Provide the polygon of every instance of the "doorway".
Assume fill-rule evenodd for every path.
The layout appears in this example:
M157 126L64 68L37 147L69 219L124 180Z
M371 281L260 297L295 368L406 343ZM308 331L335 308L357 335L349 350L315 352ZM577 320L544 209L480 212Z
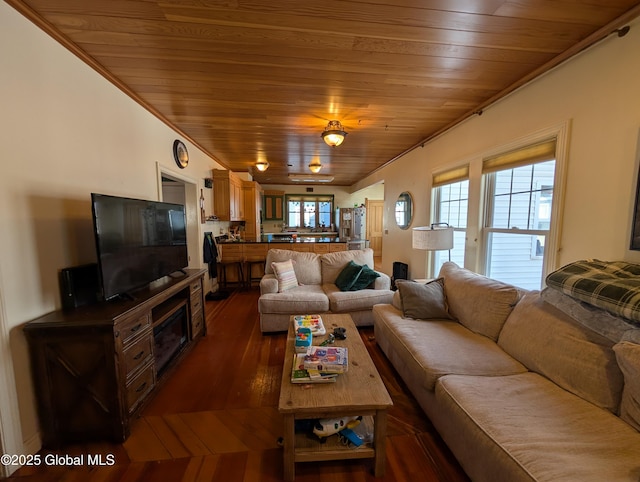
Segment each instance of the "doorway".
M374 250L374 257L382 257L383 226L384 200L373 200L365 199L366 215L366 237L369 241L369 246Z
M182 204L185 206L187 241L189 267L198 268L202 265L201 253L200 230L199 226L200 218L200 213L198 203L198 193L197 182L193 179L168 171L163 171L161 166L158 163L158 188L160 200L167 202Z

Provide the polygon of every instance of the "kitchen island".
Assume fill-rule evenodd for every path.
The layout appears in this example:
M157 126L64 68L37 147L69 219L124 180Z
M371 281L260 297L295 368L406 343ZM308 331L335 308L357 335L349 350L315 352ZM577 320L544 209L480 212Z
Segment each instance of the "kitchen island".
M321 254L339 251L346 251L348 246L346 241L334 236L317 236L325 233L316 233L312 236L302 233L294 237L274 237L269 234L262 236L262 241L226 241L217 243L222 266L227 266L231 263L236 264L238 269L221 268L226 270L226 283L237 283L246 280L248 285L253 280L259 280L264 273L264 264L269 249L284 249L302 252L310 252Z

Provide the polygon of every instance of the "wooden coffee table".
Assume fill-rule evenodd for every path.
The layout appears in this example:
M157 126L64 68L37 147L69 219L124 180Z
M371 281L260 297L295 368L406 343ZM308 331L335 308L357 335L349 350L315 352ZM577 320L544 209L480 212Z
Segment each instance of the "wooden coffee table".
M373 363L350 315L346 314L321 314L327 335L313 339L313 345L319 345L336 326L346 328L347 340L336 340L333 346L343 346L348 348L349 366L347 373L341 374L335 383L313 384L293 384L290 380L294 350L295 335L292 322L289 327L278 409L284 416L284 481L293 481L295 474L295 462L323 461L341 459L374 458L374 476L383 476L385 469L385 448L387 415L386 411L393 403ZM373 445L366 445L356 448L346 447L339 442L337 436L330 437L323 443L305 434L295 434L295 421L301 419L332 418L359 415L373 417L374 425Z

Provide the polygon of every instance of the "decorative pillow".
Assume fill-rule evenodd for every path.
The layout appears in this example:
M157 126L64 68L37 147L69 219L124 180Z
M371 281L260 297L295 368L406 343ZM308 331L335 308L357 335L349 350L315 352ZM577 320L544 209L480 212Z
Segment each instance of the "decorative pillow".
M622 394L622 399L620 407L620 417L636 429L640 431L640 345L624 341L617 344L613 347L619 365L622 371L625 383Z
M282 262L272 262L271 266L278 281L278 292L283 292L289 290L298 286L297 278L294 269L292 260L290 259Z
M444 280L440 278L424 284L403 280L397 280L397 286L400 294L403 314L403 317L408 318L424 320L433 319L452 319L448 312L444 290Z
M352 291L352 288L358 279L364 267L357 264L351 260L347 264L342 270L337 277L335 281L336 286L342 291Z
M374 282L376 278L380 277L380 274L367 266L369 265L365 264L362 267L362 271L353 285L350 291L356 291L367 288Z

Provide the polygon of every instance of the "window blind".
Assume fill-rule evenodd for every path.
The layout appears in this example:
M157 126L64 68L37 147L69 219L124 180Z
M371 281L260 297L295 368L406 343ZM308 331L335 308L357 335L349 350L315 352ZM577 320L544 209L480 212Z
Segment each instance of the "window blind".
M437 187L448 184L465 180L469 178L469 165L465 165L452 169L436 173L433 174L432 183L432 187Z
M527 165L554 160L556 155L556 139L554 138L512 151L483 159L483 173L487 173L494 172L506 169L510 169Z

